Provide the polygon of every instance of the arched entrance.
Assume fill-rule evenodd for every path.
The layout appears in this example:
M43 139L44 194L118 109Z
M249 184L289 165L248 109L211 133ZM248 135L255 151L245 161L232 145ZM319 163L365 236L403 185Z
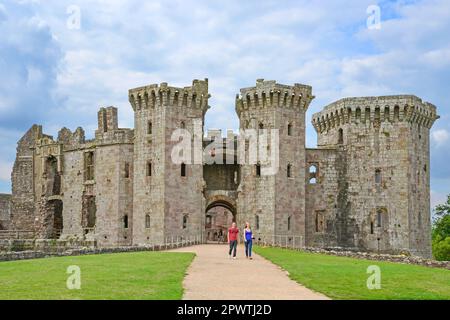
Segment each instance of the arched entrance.
M235 200L227 195L220 195L216 194L211 196L207 199L207 203L205 213L205 238L207 242L216 242L223 243L227 241L227 231L233 222L236 222L236 213L237 213Z

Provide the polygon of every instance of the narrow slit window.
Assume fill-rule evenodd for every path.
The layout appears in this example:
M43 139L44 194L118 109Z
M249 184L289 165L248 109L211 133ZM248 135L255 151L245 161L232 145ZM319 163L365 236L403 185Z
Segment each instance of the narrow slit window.
M181 177L186 177L186 165L187 164L183 163L181 165Z

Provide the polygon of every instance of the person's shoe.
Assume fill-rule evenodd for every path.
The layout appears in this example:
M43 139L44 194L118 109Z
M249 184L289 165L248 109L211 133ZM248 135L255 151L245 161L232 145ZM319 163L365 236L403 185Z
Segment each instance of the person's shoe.
M236 260L238 258L234 257L233 256L233 260Z
M248 259L253 260L253 258L251 257Z

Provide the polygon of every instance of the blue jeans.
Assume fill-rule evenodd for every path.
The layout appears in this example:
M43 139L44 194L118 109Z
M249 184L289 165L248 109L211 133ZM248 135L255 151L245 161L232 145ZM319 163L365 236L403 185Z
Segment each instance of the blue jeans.
M245 251L246 257L251 257L252 255L252 240L248 240L246 241L245 242Z
M233 257L236 257L237 245L237 240L233 240L235 241L230 241L230 248L229 253L230 257L233 251Z

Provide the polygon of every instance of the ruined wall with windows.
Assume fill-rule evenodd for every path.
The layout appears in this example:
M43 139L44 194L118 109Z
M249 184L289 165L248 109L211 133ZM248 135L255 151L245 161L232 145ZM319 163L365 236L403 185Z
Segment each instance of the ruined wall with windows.
M313 124L318 133L318 148L333 146L345 154L345 182L346 196L339 205L347 216L347 234L354 234L353 239L349 239L347 245L366 250L378 250L386 252L397 251L406 251L425 256L431 255L429 185L429 130L438 117L435 106L425 102L414 96L387 96L383 97L348 98L340 100L328 106L321 112L313 115Z

